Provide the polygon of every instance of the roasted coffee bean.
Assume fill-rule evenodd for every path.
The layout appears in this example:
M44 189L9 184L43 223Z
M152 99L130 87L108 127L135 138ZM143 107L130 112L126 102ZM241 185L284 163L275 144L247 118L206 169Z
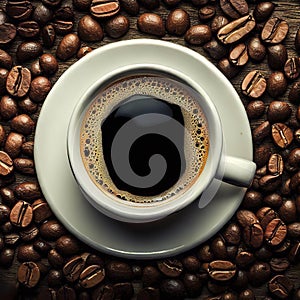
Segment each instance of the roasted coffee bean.
M0 228L2 233L5 234L9 234L13 232L14 228L10 221L8 221L4 223Z
M287 78L292 80L298 78L300 74L300 65L299 58L297 57L292 57L287 60L284 67L284 72Z
M228 245L230 246L226 246L227 257L225 258L228 258L230 260L234 260L236 257L238 251L238 247L234 245Z
M246 226L243 231L243 238L246 244L254 248L260 248L263 242L263 230L260 224L256 223L249 226Z
M261 206L262 202L262 198L263 198L261 193L257 191L251 189L246 192L246 193L243 200L243 208L248 209L254 209L260 206Z
M165 27L162 19L159 15L152 13L144 13L138 18L137 25L140 31L144 33L155 35L161 37L165 35Z
M180 36L186 33L186 32L190 26L190 17L188 13L184 10L180 8L177 8L169 13L166 23L166 28L169 33L172 34Z
M64 263L64 259L55 249L51 249L48 254L47 257L48 260L51 266L56 269L61 269L63 267Z
M218 60L226 56L228 51L226 47L224 47L221 43L214 39L212 39L212 40L206 43L203 47L206 52L213 58L217 60Z
M202 288L202 282L200 277L196 274L192 274L186 273L183 278L183 283L187 292L188 296L193 297L199 296Z
M288 258L291 263L295 263L300 257L300 242L296 242L292 248L291 247L290 251L288 255Z
M51 8L44 5L44 4L41 3L37 5L33 12L32 19L42 26L46 25L49 21L51 21L53 17L53 12Z
M287 199L288 200L284 200L280 208L279 209L279 214L283 221L289 223L296 221L297 217L297 211L295 201Z
M300 50L300 27L297 31L295 38L295 44L294 42L296 50L299 54Z
M236 267L232 262L224 260L216 260L209 263L208 268L208 273L211 278L217 281L225 281L229 280L233 278L236 272Z
M24 182L15 186L14 191L18 199L23 199L26 201L32 201L34 200L42 197L41 191L38 184L35 182Z
M187 43L194 45L201 45L211 40L212 36L211 30L209 26L205 25L195 25L191 27L190 27L186 33L184 37Z
M0 175L2 176L6 176L11 174L13 170L13 162L9 155L5 152L4 151L0 151Z
M70 58L75 55L80 47L81 42L76 34L67 34L60 42L57 48L56 52L56 56L60 59L64 61Z
M16 233L10 233L12 234L8 234L4 236L4 242L6 246L11 247L16 247L20 240L20 235Z
M249 10L247 2L244 0L220 0L220 6L223 12L231 18L236 19L248 14L248 10Z
M90 10L89 9L92 2L92 0L74 0L72 1L74 6L75 7L79 10L84 11Z
M270 194L266 196L265 196L263 200L265 204L270 206L273 207L279 207L281 206L283 201L281 196L279 194L273 193L274 194Z
M296 148L292 150L289 155L288 158L286 166L287 170L293 172L297 171L300 166L300 148Z
M31 223L33 215L32 209L29 203L28 203L24 201L18 201L12 209L10 215L10 220L13 225L23 228L28 226Z
M281 185L282 183L281 176L277 175L266 175L259 179L259 187L262 191L267 192L273 192L277 190Z
M52 212L48 204L44 200L40 199L37 200L32 203L33 213L34 221L37 223L41 223L45 221L52 216Z
M3 204L0 204L0 224L3 224L9 220L9 216L11 212L10 208L7 206Z
M90 12L93 16L97 18L101 18L110 17L115 15L119 12L120 8L120 4L118 0L92 0L92 3L90 8Z
M137 0L120 0L120 4L122 8L125 11L130 15L133 16L137 16L138 14L140 9L139 4ZM178 0L173 0L176 1Z
M78 59L82 58L83 57L89 53L93 50L91 47L85 46L83 47L82 47L78 50L77 55L76 55Z
M247 63L249 58L247 50L247 46L243 43L240 43L231 50L229 54L229 58L230 62L236 66L243 66Z
M266 20L270 17L273 12L275 8L275 4L271 2L260 2L262 3L258 3L255 8L253 13L254 17L257 22L262 22Z
M288 277L281 275L276 275L270 280L268 284L268 288L270 293L277 298L282 299L286 299L291 295L293 288L294 287L292 283L289 279Z
M288 178L288 179L284 181L282 185L281 190L282 195L287 196L288 194L289 196L291 192L290 185L290 178Z
M16 55L19 62L26 62L26 61L34 59L41 55L43 51L42 46L39 42L24 42L20 44L17 49Z
M62 286L57 292L57 300L75 300L77 299L75 290L71 287L67 286Z
M160 282L161 278L161 274L158 269L152 266L148 266L144 267L142 275L142 281L144 286L152 286L156 285ZM111 272L110 269L112 268L108 265L106 269L108 277L112 280L115 281L122 281L122 279L119 279L119 275L118 272ZM115 276L117 276L116 280L115 277ZM123 279L123 275L121 275L122 277Z
M19 24L17 28L18 33L21 37L28 38L34 38L38 36L40 32L40 28L37 22L33 21L26 21L19 23Z
M200 21L205 22L210 20L215 16L216 12L215 6L209 5L201 8L200 7L198 14Z
M109 20L107 22L105 25L105 31L110 37L115 38L119 38L127 33L129 29L129 21L125 16L121 15L117 15Z
M0 68L9 69L11 69L12 65L12 58L10 54L9 54L5 51L1 49L0 50Z
M262 140L268 136L271 130L270 124L269 121L266 121L256 127L253 131L252 133L253 137L253 140L258 143L262 141Z
M164 260L157 263L159 269L162 273L168 277L179 277L180 275L183 271L183 266L181 262L179 260L175 259L166 259L168 260Z
M43 255L46 255L51 249L51 245L45 241L41 239L38 239L34 241L33 246L36 251Z
M28 135L32 133L34 129L35 125L34 121L27 115L26 114L22 114L13 118L11 122L11 128L15 131L24 135Z
M16 116L18 112L18 109L16 101L14 99L7 95L6 95L2 97L0 101L0 114L3 119L8 120Z
M276 145L283 149L288 147L291 143L293 139L293 131L286 125L282 123L276 123L272 125L272 136L274 141Z
M0 123L0 146L3 146L4 143L6 138L6 133L4 128Z
M290 116L292 112L292 110L290 106L287 102L279 101L274 101L270 103L267 116L268 116L268 120L272 123L279 122L283 122L287 120Z
M281 175L283 172L284 165L283 160L281 155L277 154L272 154L270 158L268 164L268 169L270 174L275 175Z
M42 224L40 228L40 233L43 238L47 240L56 240L65 234L66 234L66 230L58 221L54 220L50 220Z
M31 81L31 74L29 70L28 69L21 66L16 66L11 69L11 70L8 75L6 82L6 88L9 94L13 96L21 98L27 94L29 90Z
M263 207L257 211L256 214L258 218L263 229L265 229L270 222L274 219L278 217L277 213L272 209L268 207Z
M266 55L266 47L262 44L260 39L258 37L254 37L252 38L251 38L248 44L248 53L250 58L255 61L258 62L262 61Z
M287 50L285 46L281 44L276 44L278 45L273 45L268 47L267 49L268 53L268 63L271 69L277 70L281 70L283 69L288 57L287 52Z
M59 270L51 269L48 274L47 278L47 282L50 288L51 287L58 287L60 286L62 281L63 281L63 275L61 271Z
M67 235L62 235L64 236L59 237L57 241L56 240L56 245L55 247L57 251L61 254L65 256L68 256L73 255L79 252L80 248L80 246L79 242L75 237Z
M9 207L13 207L16 203L17 201L13 192L13 190L7 187L5 187L0 189L0 194L2 202L3 203L7 205ZM8 217L10 212L9 211L6 217L6 220L8 220ZM0 223L2 223L1 220L1 216L0 219ZM0 206L1 207L2 203ZM1 208L0 210L1 212Z
M223 237L219 236L215 237L211 243L211 248L215 258L216 259L222 260L223 259L227 259L228 253L227 254L227 249Z
M57 72L58 68L58 63L55 57L51 54L43 54L39 59L39 64L42 71L43 72L48 75L51 75Z
M6 12L8 16L17 21L25 20L29 18L32 13L33 9L33 7L30 1L20 0L22 1L15 1L11 0L13 1L7 1L6 6Z
M287 232L287 228L286 226L280 219L276 218L277 219L274 219L267 225L264 236L268 244L272 246L277 246L282 243L286 236Z
M295 104L299 104L300 102L300 82L294 82L289 93L288 97L289 101Z
M261 39L266 43L273 44L277 44L282 42L285 38L289 30L289 26L287 22L284 20L277 17L273 17L275 18L270 18L265 24L261 33Z
M246 108L247 116L248 114L249 119L256 119L262 116L265 111L265 105L263 101L259 100L255 100L250 102L249 103Z
M20 231L20 236L23 242L29 242L33 240L38 236L39 232L38 228L34 225Z
M217 65L221 72L229 79L230 79L236 76L239 72L239 68L230 63L230 61L226 58L222 58L218 63L218 65Z
M290 240L285 240L284 242L277 247L276 246L273 250L275 254L276 255L283 256L287 254L291 247L291 243Z
M5 69L1 68L0 69L0 95L2 95L6 93L6 84L9 73L9 71Z
M257 217L256 216L252 211L246 210L239 210L236 215L237 217L238 222L240 223L242 227L250 226L251 225L259 222Z
M20 265L17 274L17 278L20 283L29 288L32 288L36 286L39 281L40 277L40 271L38 267L34 262L30 261L31 262L25 262Z
M102 28L99 23L90 16L89 15L85 15L79 20L78 27L78 35L82 41L91 42L101 41L103 37L103 32Z
M126 299L132 299L134 292L132 284L128 282L124 282L126 283L117 283L113 285L114 296L116 300L117 299L123 298Z
M250 289L246 289L242 291L241 291L238 297L239 300L254 300L256 299L255 296L254 292Z
M67 280L71 282L75 282L79 277L81 273L84 269L86 264L86 256L76 256L72 258L64 265L63 269L63 273Z
M255 71L250 71L245 77L241 85L242 93L252 98L258 98L262 96L266 89L267 85L266 79L264 77L258 70L253 70Z
M131 267L126 263L121 262L117 261L110 261L106 267L107 275L110 279L111 280L115 282L129 281L131 280L133 275ZM148 285L151 285L152 277L155 279L157 276L158 271L155 269L150 267L148 268L146 267L143 271L143 277L146 282L151 281L149 282L150 284Z
M147 287L142 289L137 293L137 300L159 300L160 298L160 293L158 289L156 288L151 287Z
M7 268L11 266L13 262L15 251L14 249L8 248L4 248L0 253L0 265Z
M53 26L57 34L61 35L65 35L72 32L72 30L74 26L74 14L72 8L68 6L63 6L65 7L62 7L56 11L54 17Z
M182 281L178 279L166 279L161 282L160 288L162 299L183 299L185 296L185 289L184 285Z
M43 42L43 45L48 48L51 48L54 44L56 36L56 34L54 28L51 24L47 25L42 28L41 34Z
M42 70L40 65L39 60L37 60L33 62L32 63L30 67L30 69L32 77L36 77L42 75Z
M23 245L23 244L18 247L18 251L17 256L18 261L22 262L31 261L37 261L41 258L39 253L34 249L32 244L27 244Z
M189 272L194 273L198 272L200 268L200 263L199 259L195 256L190 255L185 257L182 260L182 264L185 269Z
M49 92L51 88L51 83L49 79L43 76L38 76L32 80L30 85L29 96L32 101L37 102L41 102L45 99Z
M16 36L17 32L16 26L10 23L2 23L4 24L0 24L0 45L3 44L7 44L14 40Z
M224 16L218 15L216 15L213 19L211 23L211 29L214 34L215 34L223 27L229 23L228 19Z
M227 243L233 245L238 245L240 241L241 237L241 232L240 228L237 224L233 223L230 223L225 229L222 235Z
M287 88L287 81L283 73L279 71L278 71L271 73L267 81L267 88L269 95L275 98L285 93L285 92Z
M42 3L50 7L55 7L61 4L62 0L42 0Z
M237 265L240 267L245 268L250 265L255 261L255 258L253 254L247 251L242 251L238 253L235 260Z
M242 17L231 22L226 25L219 30L217 36L222 43L226 44L231 44L239 41L245 37L247 35L254 29L256 24L254 19L251 15L247 15L247 16Z
M209 244L204 244L204 245L200 247L198 254L199 259L204 262L209 262L213 260L214 258L213 251L212 253L211 248Z
M82 271L79 278L79 284L84 288L91 288L95 286L104 280L105 276L105 271L103 268L98 265L91 265Z
M7 22L8 21L8 17L6 13L5 13L3 9L0 9L0 25Z
M27 175L35 175L35 171L34 162L32 159L24 158L17 158L13 160L13 163L16 170L21 173Z
M249 280L254 287L259 286L268 281L270 277L271 273L270 265L267 263L261 262L257 262L250 268L248 276Z
M279 273L283 273L284 272L289 268L290 264L288 260L289 259L283 258L273 258L270 260L270 264L272 271Z
M294 137L296 142L299 144L300 144L300 129L297 129L294 133Z

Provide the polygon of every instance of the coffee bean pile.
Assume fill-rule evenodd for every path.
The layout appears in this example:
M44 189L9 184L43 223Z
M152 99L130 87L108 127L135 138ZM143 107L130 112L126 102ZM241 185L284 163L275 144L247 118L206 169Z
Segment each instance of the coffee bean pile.
M278 6L279 1L269 2L237 0L51 0L32 1L23 0L5 0L0 3L0 248L0 299L86 299L182 299L192 297L211 299L300 299L300 90L299 74L300 30L292 20L300 4L294 0ZM96 48L117 40L137 37L160 38L185 45L205 55L233 82L245 106L252 128L254 147L254 159L258 168L252 185L246 193L242 205L230 221L219 233L205 243L186 253L168 259L147 261L124 260L96 252L72 236L54 216L42 194L36 178L33 156L35 126L41 106L52 86L66 68Z

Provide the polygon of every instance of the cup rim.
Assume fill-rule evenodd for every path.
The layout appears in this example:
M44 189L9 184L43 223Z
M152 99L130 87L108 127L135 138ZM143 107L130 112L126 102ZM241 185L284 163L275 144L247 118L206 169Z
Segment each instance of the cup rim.
M142 222L148 222L163 218L170 214L183 208L193 202L205 189L210 183L214 177L218 168L222 153L223 145L223 136L220 118L213 102L202 87L191 78L179 71L162 65L154 64L134 64L121 67L101 77L89 87L76 104L70 119L67 134L67 152L69 163L75 179L86 198L96 209L109 216L118 220L135 223ZM93 97L104 83L115 76L129 71L140 70L146 70L147 68L162 71L180 79L185 82L201 94L205 101L201 105L207 118L209 132L210 144L208 156L204 168L199 176L189 189L171 201L157 205L145 207L145 204L131 206L128 202L116 201L107 195L94 184L90 178L84 166L80 156L80 162L78 162L78 156L75 157L73 148L76 141L76 136L79 138L78 134L76 135L76 129L80 128L83 116L85 111L94 98ZM82 176L84 172L89 181L94 187L93 189L87 188Z

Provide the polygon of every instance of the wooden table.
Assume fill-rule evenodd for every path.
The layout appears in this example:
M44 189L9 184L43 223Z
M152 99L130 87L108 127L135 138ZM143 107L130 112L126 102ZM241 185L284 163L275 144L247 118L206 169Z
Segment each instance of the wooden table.
M288 50L289 57L297 55L294 48L294 40L297 29L300 27L300 0L291 0L289 1L273 1L276 5L275 11L272 15L280 17L288 21L290 27L288 36L284 43ZM263 62L258 64L250 62L241 71L235 78L230 80L240 95L245 106L249 101L241 94L240 87L241 81L249 70L258 69L262 71L267 77L271 72L265 58ZM1 289L5 286L11 284L16 284L16 274L19 263L15 259L12 267L8 269L0 268L0 299L2 300L1 295ZM125 36L121 38L123 40L139 38L156 38L153 36L142 34L137 30L137 17L129 17L130 21L130 30ZM298 264L291 267L286 274L294 283L296 288L300 288L300 261ZM199 24L198 17L198 10L186 2L180 6L187 10L191 17L191 25ZM78 60L73 58L64 63L60 62L59 70L51 80L53 84L68 67ZM116 41L106 36L101 42L85 44L95 49L104 45ZM183 38L167 35L161 39L187 46ZM257 299L264 299L266 292L266 286L254 289ZM204 55L216 65L218 63L210 58L201 46L188 46L196 51ZM162 4L157 12L165 19L169 11ZM38 292L36 288L32 293L26 296L19 293L19 299L35 299L34 295ZM15 53L16 46L21 42L18 37L8 49L10 53ZM263 121L263 118L251 123L251 127L254 128ZM75 31L77 27L77 20L85 14L76 12ZM273 100L267 95L263 99L267 106ZM49 51L54 55L58 43L61 37L56 40L55 46ZM207 290L203 290L202 296L197 299L203 299L209 294ZM46 286L48 282L44 279L40 282L39 287ZM63 5L72 5L72 0L67 0L63 1ZM283 96L279 100L287 101L288 92ZM6 1L0 0L0 8L4 8ZM26 177L18 176L17 182L26 180ZM138 282L133 284L138 290L140 283ZM33 0L32 3L35 4L39 3L40 1ZM32 117L36 120L38 117L38 113ZM253 10L254 6L252 3L249 9ZM4 122L0 122L5 126L8 125ZM28 67L31 64L23 64ZM298 221L300 220L300 216L298 216ZM142 9L141 12L146 11Z

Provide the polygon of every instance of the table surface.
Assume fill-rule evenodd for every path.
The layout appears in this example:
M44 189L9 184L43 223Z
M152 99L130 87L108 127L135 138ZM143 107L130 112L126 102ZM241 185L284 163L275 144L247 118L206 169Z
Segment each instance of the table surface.
M288 21L290 27L288 36L284 43L288 50L289 57L297 55L294 49L294 43L295 35L300 25L300 0L290 0L288 1L273 1L276 5L273 15L284 19ZM264 72L268 76L271 72L266 62L266 57L263 62L256 65L255 63L249 62L234 79L230 80L238 92L244 104L248 103L247 99L241 95L240 86L242 80L248 71L258 69ZM1 287L7 284L16 284L16 274L19 264L15 258L12 268L6 269L0 268L0 300L1 298ZM129 17L130 23L130 29L128 33L119 40L123 40L139 38L155 38L154 36L142 34L137 30L137 17ZM209 57L202 47L198 46L193 46L187 45L182 37L175 37L168 34L161 39L187 46L205 56L216 65L217 62ZM300 288L300 262L290 268L286 274L295 284L296 287ZM64 71L78 59L73 58L64 63L60 62L58 72L50 79L54 83ZM199 24L197 10L186 3L179 5L188 11L191 17L191 25ZM101 42L83 44L91 47L94 49L117 40L105 36ZM266 286L254 288L256 299L263 299L266 294ZM157 11L165 20L169 11L165 9L163 4ZM9 52L12 53L11 49L15 49L21 41L17 38L9 48ZM255 128L264 119L257 119L251 123L251 128ZM85 13L76 12L75 32L77 27L78 19ZM19 295L19 299L34 299L33 295ZM48 52L55 54L56 47L61 37L56 40L54 47ZM198 299L203 299L209 294L205 289ZM268 105L271 101L271 97L265 96L263 101ZM40 282L39 287L47 286L47 281L44 279ZM72 0L63 1L63 5L72 5ZM0 0L0 8L4 8L5 4L5 0ZM288 90L283 97L279 98L284 101L287 100ZM20 176L18 182L27 179ZM35 5L41 1L30 1ZM33 118L37 121L38 112ZM250 7L251 12L254 6L252 3ZM139 288L139 282L134 288ZM145 11L141 8L141 12ZM1 122L5 126L7 124Z

